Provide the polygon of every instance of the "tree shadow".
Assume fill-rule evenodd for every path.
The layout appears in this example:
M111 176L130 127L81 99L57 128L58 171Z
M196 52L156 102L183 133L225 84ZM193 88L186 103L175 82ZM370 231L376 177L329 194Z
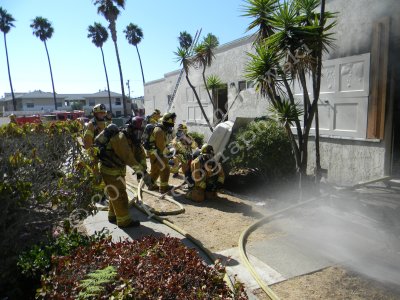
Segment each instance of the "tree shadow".
M186 198L182 193L181 195L172 197L177 201L183 204L188 205L200 207L206 207L215 209L223 212L230 213L240 213L246 216L250 216L256 218L260 218L264 215L257 211L255 211L251 205L241 202L237 202L233 201L226 197L225 198L223 194L219 194L216 198L212 199L206 199L202 202L195 202L191 200Z

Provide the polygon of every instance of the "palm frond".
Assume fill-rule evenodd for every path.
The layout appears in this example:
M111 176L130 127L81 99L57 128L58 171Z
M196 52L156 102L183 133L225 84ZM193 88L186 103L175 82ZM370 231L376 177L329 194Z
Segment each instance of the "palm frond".
M260 42L272 34L273 28L271 24L271 18L274 12L279 4L279 0L247 0L247 5L242 6L243 16L250 17L254 19L247 28L246 30L249 31L253 29L258 28L256 35L256 43Z
M15 27L13 23L16 20L12 17L13 16L6 11L8 10L6 10L1 7L0 8L0 31L6 34L10 31L11 27Z
M218 89L223 87L224 85L221 80L217 75L211 75L207 77L206 82L206 87L211 90L213 90Z
M275 103L269 107L269 111L275 119L285 126L287 123L291 126L293 126L295 122L299 120L299 119L303 114L304 112L302 108L300 103L296 103L294 104L289 101L290 100L285 99L283 100Z
M174 53L176 57L176 62L179 62L182 67L185 70L186 74L189 74L189 67L193 65L193 61L190 56L188 49L178 47L177 51L175 52Z

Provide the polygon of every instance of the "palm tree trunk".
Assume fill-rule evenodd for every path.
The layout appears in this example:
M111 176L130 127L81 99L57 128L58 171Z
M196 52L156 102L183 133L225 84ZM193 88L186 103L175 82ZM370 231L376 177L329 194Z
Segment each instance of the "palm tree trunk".
M126 117L128 114L127 100L125 96L123 78L122 69L121 65L120 60L117 43L115 40L114 43L117 59L119 70L120 75L121 87L123 102L124 116ZM130 112L129 115L131 114Z
M145 85L145 81L143 69L142 64L141 58L137 45L135 46L136 48L140 64L142 76L143 86Z
M207 64L203 63L203 68L202 75L204 84L211 103L213 106L214 111L216 108L216 106L212 97L207 86L205 75L206 65Z
M200 99L197 93L195 88L190 81L188 76L186 72L186 79L189 85L192 89L194 93L199 106L206 121L208 125L211 132L213 132L213 127L212 127L208 118L201 103Z
M105 62L104 53L102 47L100 47L101 52L102 56L103 62L105 73L107 85L107 88L109 100L109 109L112 114L112 105L110 92L108 76Z
M315 179L317 184L319 184L321 173L320 155L319 134L319 124L318 105L316 105L315 116L315 140L316 162L316 166ZM314 90L314 101L318 101L320 94L321 75L322 69L322 42L320 41L318 54L317 61L317 69L313 77L314 77L313 84L315 81ZM320 18L319 22L321 34L323 30L322 28L324 20L325 4L325 0L321 0L321 5Z
M12 97L13 106L13 110L16 111L17 109L16 101L13 89L11 77L9 62L7 46L6 39L6 33L4 33L4 40L5 48L7 63L9 79L10 86Z
M55 90L53 77L51 65L49 54L47 46L46 41L43 41L45 46L47 56L49 65L50 72L52 85L53 92L53 96L54 100L55 110L57 110L57 103Z

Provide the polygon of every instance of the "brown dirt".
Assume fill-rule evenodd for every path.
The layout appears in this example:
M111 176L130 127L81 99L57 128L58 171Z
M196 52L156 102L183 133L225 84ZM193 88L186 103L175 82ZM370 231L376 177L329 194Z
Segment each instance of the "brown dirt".
M208 200L200 204L187 200L183 195L174 198L184 206L186 212L179 215L165 217L170 221L182 228L200 241L205 247L214 252L238 246L238 241L241 233L250 225L263 216L253 202L230 195L220 193L218 199ZM314 273L293 278L271 286L274 292L282 299L400 299L400 291L394 291L388 287L355 273L349 271L340 266L334 266ZM144 202L158 210L168 211L175 210L176 206L165 200L157 200L157 198L144 193ZM261 232L257 230L250 235L249 240L252 241L271 238L276 232ZM260 288L253 292L258 299L268 299ZM179 185L183 180L171 178L170 184ZM136 179L130 175L126 179L136 184Z

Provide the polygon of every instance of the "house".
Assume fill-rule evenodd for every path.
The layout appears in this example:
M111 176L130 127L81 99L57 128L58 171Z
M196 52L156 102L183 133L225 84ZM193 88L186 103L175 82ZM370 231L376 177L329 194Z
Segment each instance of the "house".
M4 97L0 99L0 104L3 108L5 114L10 113L8 114L14 113L18 115L25 114L40 114L55 111L53 93L36 90L36 91L25 93L14 93L17 104L17 111L13 112L13 105L11 93L6 93ZM62 110L83 109L87 115L89 115L93 106L97 104L105 104L108 110L110 110L110 105L108 91L101 91L91 94L56 94L57 106L57 110ZM114 92L110 92L111 104L111 110L116 117L123 115L122 95ZM131 105L130 100L128 100L128 104Z
M373 0L326 0L326 11L338 12L337 25L335 29L336 47L324 56L320 100L319 105L321 166L327 170L328 181L339 184L352 184L381 178L387 175L400 175L400 90L394 88L400 85L400 2L396 0L377 1ZM245 69L248 58L247 52L254 53L252 37L244 37L223 45L216 49L213 64L206 72L206 76L216 74L226 86L218 91L218 110L213 109L203 84L201 70L189 68L189 77L203 103L207 115L211 121L219 119L223 115L229 120L233 121L238 117L259 117L267 114L268 100L257 95L252 83L245 80ZM169 109L177 113L177 122L186 122L190 130L204 133L209 138L210 133L193 93L183 74L172 104L170 100L181 72L177 70L166 74L160 79L145 84L144 96L146 112L158 108L163 112ZM312 172L315 166L313 137L309 144L309 162L308 171ZM295 96L301 101L302 91L295 82Z

